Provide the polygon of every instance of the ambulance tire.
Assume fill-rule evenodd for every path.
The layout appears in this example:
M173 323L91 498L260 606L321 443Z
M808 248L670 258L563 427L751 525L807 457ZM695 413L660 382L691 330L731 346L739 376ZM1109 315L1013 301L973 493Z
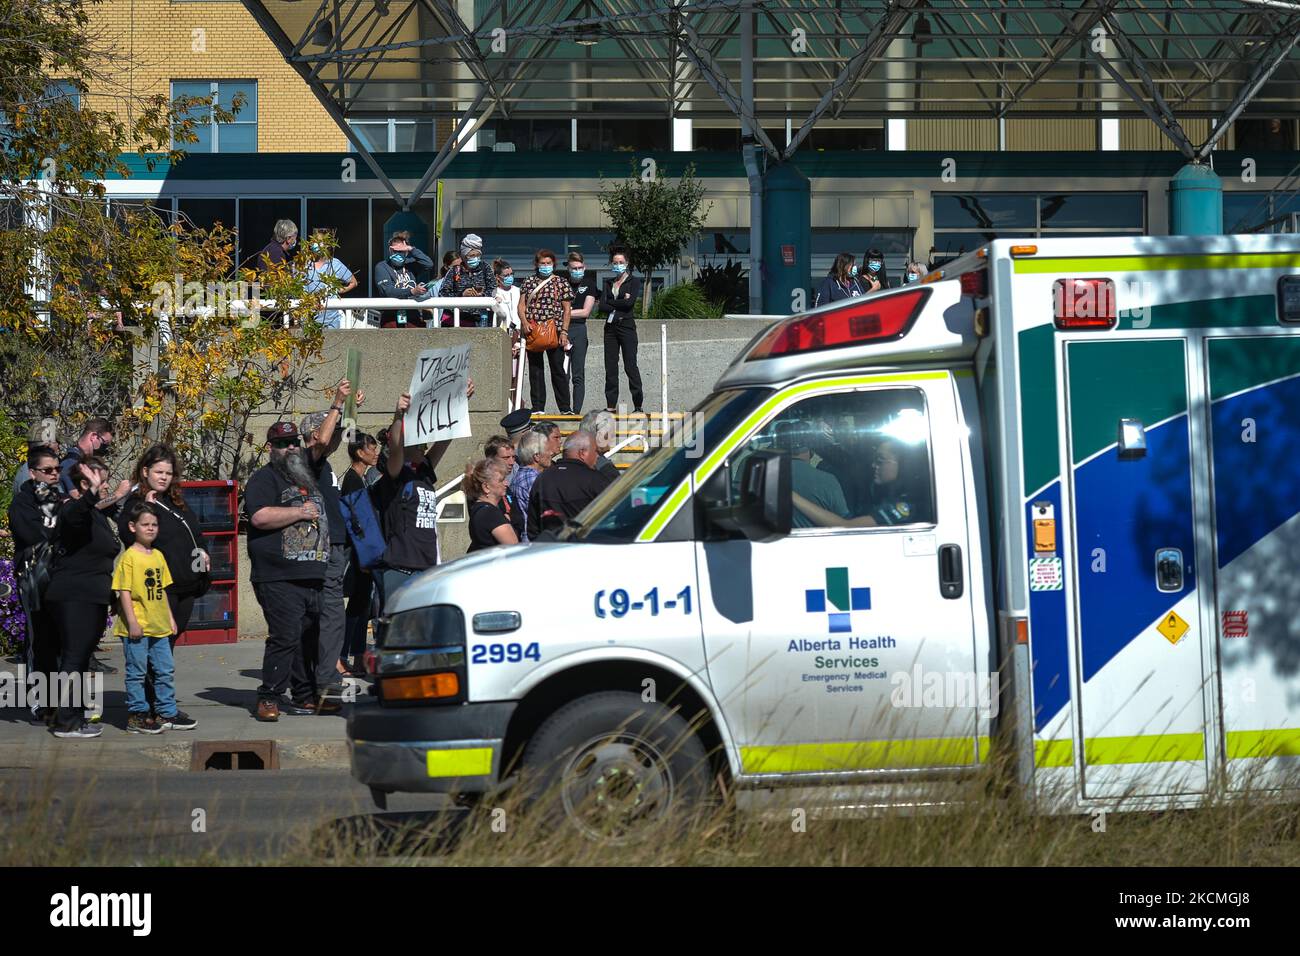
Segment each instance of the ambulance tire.
M524 748L519 786L545 826L556 828L571 827L590 839L611 843L633 843L651 836L685 829L714 807L711 797L711 771L706 749L685 718L661 703L644 701L639 693L611 691L586 695L561 707L544 722Z

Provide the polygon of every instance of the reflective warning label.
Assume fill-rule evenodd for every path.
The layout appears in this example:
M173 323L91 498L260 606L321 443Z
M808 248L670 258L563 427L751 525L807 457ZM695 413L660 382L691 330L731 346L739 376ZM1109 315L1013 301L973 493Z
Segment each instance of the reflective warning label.
M1058 557L1030 558L1029 565L1029 573L1030 591L1062 590L1063 583L1062 559Z
M1189 628L1189 624L1176 613L1171 610L1157 625L1157 630L1172 644L1178 643Z

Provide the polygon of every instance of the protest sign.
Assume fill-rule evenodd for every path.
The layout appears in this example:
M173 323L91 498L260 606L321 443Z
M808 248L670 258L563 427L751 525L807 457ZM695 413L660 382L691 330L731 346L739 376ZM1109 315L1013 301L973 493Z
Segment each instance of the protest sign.
M411 404L404 420L404 444L411 445L471 436L466 390L469 372L469 345L424 350L418 355L409 390Z

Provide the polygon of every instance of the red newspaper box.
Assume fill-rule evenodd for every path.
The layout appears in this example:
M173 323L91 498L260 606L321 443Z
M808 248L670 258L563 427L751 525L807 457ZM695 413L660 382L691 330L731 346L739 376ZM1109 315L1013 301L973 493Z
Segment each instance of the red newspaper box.
M202 533L203 545L209 553L212 583L208 592L195 601L187 629L177 644L185 645L231 643L237 642L238 602L237 572L238 568L238 486L234 480L215 480L211 481L185 481L181 483L182 494Z

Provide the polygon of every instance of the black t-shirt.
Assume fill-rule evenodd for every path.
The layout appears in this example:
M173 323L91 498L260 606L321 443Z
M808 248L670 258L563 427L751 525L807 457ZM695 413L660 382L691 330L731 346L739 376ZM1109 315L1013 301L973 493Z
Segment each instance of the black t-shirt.
M345 473L341 485L341 494L346 495L366 487L364 480L353 468L349 467Z
M530 496L528 522L530 538L539 533L548 525L542 518L547 510L558 512L565 520L574 518L611 483L609 478L577 459L563 459L542 472L535 482Z
M436 496L436 475L423 455L416 466L407 461L396 479L385 473L374 487L377 507L381 515L382 529L387 546L382 561L386 566L417 571L425 570L437 564Z
M600 292L596 284L592 273L588 272L579 280L569 279L573 291L571 308L579 310L585 308L585 299L589 296L594 299L593 306L600 299ZM571 316L571 324L584 324L588 319L581 317Z
M310 494L307 489L291 485L268 464L253 474L245 487L245 507L250 519L263 507L294 507L309 501L314 502L321 513L315 520L304 519L282 528L273 530L258 530L250 525L248 536L248 550L251 563L251 582L256 583L291 580L323 580L329 556L329 516L320 493Z
M493 530L503 525L510 525L510 521L498 506L479 501L472 504L469 510L469 527L471 543L466 553L470 553L499 545L499 543L493 535Z
M329 544L334 545L346 545L348 541L339 499L339 490L335 485L335 478L332 467L326 458L322 458L316 465L316 476L324 503L324 510L328 517L329 529Z

